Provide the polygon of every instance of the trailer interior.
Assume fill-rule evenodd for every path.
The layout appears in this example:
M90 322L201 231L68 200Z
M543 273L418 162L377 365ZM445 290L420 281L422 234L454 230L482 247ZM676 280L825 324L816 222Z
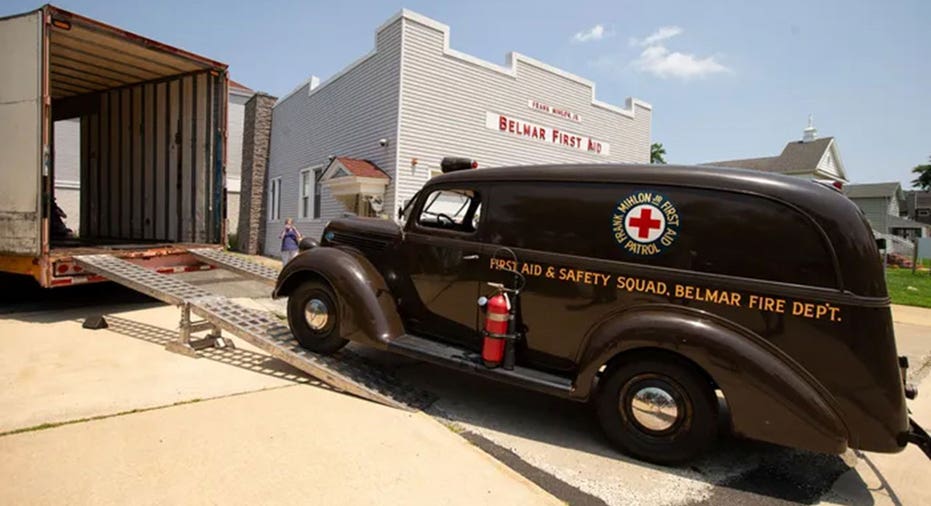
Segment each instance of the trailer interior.
M53 260L76 254L122 250L182 249L195 245L213 245L225 243L225 131L227 108L227 74L225 65L51 6L45 6L44 60L47 67L45 88L51 100L50 112L44 115L46 140L51 152L48 171L43 171L42 184L43 248ZM79 216L62 217L56 205L66 190L56 189L55 148L76 152L78 163L71 178L79 178ZM71 146L55 146L54 127L66 122L77 132Z

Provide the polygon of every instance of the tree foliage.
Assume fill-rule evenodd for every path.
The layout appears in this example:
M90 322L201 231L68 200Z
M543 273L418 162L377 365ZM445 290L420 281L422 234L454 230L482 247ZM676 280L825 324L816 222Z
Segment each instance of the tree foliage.
M655 164L666 164L665 158L666 151L662 143L651 143L650 163Z
M926 191L931 189L931 163L928 164L918 165L912 169L912 173L919 175L912 182L913 187ZM931 157L929 157L929 162L931 162Z

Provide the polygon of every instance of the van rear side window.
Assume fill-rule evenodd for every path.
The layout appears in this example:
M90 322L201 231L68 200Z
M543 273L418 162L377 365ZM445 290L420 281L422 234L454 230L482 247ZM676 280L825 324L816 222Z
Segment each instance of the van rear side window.
M764 198L722 191L673 187L571 183L503 183L495 186L489 201L485 233L489 242L506 246L616 261L620 261L748 278L822 287L837 287L832 253L819 231L806 217L791 208ZM635 254L619 242L612 228L612 219L619 204L629 197L645 192L674 204L678 220L675 239L654 254ZM636 223L655 224L657 216Z

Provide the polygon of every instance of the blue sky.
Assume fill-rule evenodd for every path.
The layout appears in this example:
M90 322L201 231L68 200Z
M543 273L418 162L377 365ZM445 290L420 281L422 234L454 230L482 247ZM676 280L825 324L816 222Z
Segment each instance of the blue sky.
M597 98L620 105L630 95L654 105L652 138L665 144L670 162L688 163L779 154L785 143L799 138L811 112L820 136L835 136L852 182L910 181L910 167L926 162L931 152L931 29L931 3L923 0L875 2L849 1L711 2L690 1L602 2L536 0L516 2L473 0L466 2L405 1L293 1L237 2L213 0L109 1L61 0L55 5L230 64L233 78L253 88L281 96L313 74L325 79L373 48L374 29L403 6L451 25L451 47L502 65L506 53L514 50L597 82ZM37 2L7 0L0 7L0 16L37 8Z

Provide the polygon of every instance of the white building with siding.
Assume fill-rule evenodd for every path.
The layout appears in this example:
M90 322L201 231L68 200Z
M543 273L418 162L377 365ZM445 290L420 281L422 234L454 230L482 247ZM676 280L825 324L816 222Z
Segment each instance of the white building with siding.
M449 26L404 9L376 30L375 49L322 83L314 76L277 102L273 110L268 166L265 254L276 254L280 245L277 238L285 219L291 217L305 236L318 237L329 220L349 213L379 215L393 220L398 208L439 171L440 160L447 155L475 158L481 168L542 163L649 163L650 151L651 105L629 97L622 107L597 100L594 83L518 53L510 53L503 67L451 49Z
M227 136L227 161L226 165L227 179L227 229L229 234L234 234L237 230L239 217L242 159L242 150L244 127L244 112L246 102L255 94L253 90L237 82L230 80L229 89Z

